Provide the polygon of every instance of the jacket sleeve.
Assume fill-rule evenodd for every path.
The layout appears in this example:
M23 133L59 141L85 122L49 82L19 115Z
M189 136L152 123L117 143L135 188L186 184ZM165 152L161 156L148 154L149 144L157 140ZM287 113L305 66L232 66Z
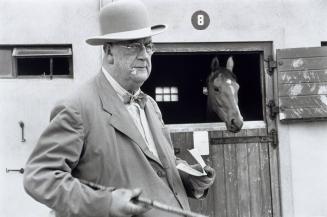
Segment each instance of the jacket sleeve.
M200 189L195 188L191 181L190 175L187 174L183 172L179 171L180 176L187 194L187 196L196 199L203 199L207 196L209 188L203 191L198 190ZM179 158L176 159L177 164L180 163L188 164L187 162Z
M58 212L64 216L109 216L109 209L111 202L111 195L110 191L104 190L95 190L83 184L77 179L72 177L71 173L75 166L77 165L82 152L85 138L81 114L71 106L59 105L53 111L51 115L53 118L48 126L41 136L35 148L29 158L27 162L24 174L24 187L27 193L31 195L33 198Z

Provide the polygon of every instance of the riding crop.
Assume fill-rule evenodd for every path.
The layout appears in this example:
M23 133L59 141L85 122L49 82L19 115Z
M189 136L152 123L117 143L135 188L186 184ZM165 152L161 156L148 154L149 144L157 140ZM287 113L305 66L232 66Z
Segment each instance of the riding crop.
M132 200L134 200L137 202L139 202L145 204L154 208L162 210L168 212L176 214L183 216L194 217L207 217L207 216L197 213L191 211L185 210L167 205L152 199L147 198L139 196L139 197L136 198ZM108 187L91 182L84 180L79 179L81 183L82 183L96 190L105 190L109 189Z

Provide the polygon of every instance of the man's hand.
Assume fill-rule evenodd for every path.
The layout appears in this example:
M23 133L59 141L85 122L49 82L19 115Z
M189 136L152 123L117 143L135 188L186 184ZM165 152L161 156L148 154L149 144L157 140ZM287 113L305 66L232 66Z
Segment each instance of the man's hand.
M195 191L196 192L203 192L210 187L213 183L216 177L215 170L209 166L205 166L203 169L207 174L207 176L199 176L201 177L191 176L189 177ZM197 169L199 166L200 168L202 167L198 164L194 165L191 166L195 169Z
M137 215L145 212L149 210L149 207L141 203L133 202L133 199L137 198L142 192L141 189L137 189L131 190L121 188L123 189L118 189L112 192L112 201L110 211L110 216L115 217L129 217L133 215Z

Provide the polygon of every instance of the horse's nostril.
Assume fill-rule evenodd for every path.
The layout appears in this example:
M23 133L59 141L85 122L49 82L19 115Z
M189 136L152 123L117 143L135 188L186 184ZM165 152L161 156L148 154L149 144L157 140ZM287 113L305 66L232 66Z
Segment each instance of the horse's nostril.
M235 119L231 119L231 124L234 125L235 123Z

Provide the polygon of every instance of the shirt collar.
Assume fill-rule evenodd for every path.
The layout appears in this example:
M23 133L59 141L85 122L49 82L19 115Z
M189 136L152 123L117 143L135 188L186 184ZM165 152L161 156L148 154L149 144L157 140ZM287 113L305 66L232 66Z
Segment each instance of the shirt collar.
M134 95L129 92L120 85L110 74L104 67L102 67L102 71L104 74L106 78L112 86L118 95L121 100L123 101L123 96L127 95L134 96L138 95L139 94L141 90L139 89L136 91Z

